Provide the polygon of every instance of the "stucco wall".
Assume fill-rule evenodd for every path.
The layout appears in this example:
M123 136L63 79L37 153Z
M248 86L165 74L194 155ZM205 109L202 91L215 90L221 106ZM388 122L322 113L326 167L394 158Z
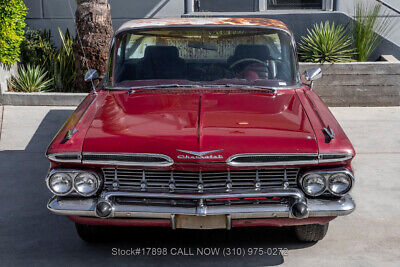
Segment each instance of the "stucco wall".
M37 29L50 29L55 36L58 32L58 27L60 27L64 32L67 27L74 33L74 26L73 17L75 13L76 5L76 0L23 0L29 9L27 18L27 22L30 27ZM113 20L113 25L116 30L123 22L132 19L143 18L178 17L184 13L184 0L109 0L111 7L111 13ZM60 44L58 38L54 38L56 44Z
M241 17L245 16L252 17L265 17L274 19L278 19L286 23L289 28L295 35L296 41L300 41L301 37L307 34L307 29L312 27L316 23L327 21L325 20L333 21L337 24L341 24L346 26L350 24L350 17L343 13L339 12L320 11L318 12L289 12L285 13L281 12L277 12L244 14L216 14L208 13L203 15L208 17L217 16L236 16ZM371 56L370 60L373 61L378 59L380 55L385 54L389 54L393 55L398 59L400 59L400 47L393 43L387 40L383 40L382 44L379 46ZM194 15L187 15L190 16L202 16L199 14Z
M398 29L400 25L400 14L396 14L398 13L392 11L384 6L382 6L382 10L390 16L390 20L392 21L393 25L397 25L399 26L395 26L388 36L385 36L387 39L400 46L400 32ZM351 16L353 16L354 12L354 7L355 3L360 0L337 0L336 3L336 8L337 10L345 13ZM384 0L384 3L385 2L398 10L400 10L400 1L398 0ZM374 0L361 0L362 2L369 4L373 4L377 2Z
M9 67L5 66L0 64L0 93L2 93L8 90L7 81L7 80L11 78L12 75L16 75L15 74L17 71L17 64L15 64Z

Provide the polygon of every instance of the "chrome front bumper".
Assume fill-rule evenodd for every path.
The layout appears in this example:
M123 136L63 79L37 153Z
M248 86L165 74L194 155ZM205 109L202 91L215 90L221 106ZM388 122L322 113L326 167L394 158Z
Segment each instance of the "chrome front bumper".
M101 218L96 210L96 206L100 203L107 202L111 207L111 213L105 218L140 218L169 219L176 215L195 215L199 216L216 215L229 215L230 219L280 218L296 218L301 219L311 217L340 216L347 215L354 211L355 204L349 194L339 199L307 199L302 191L298 189L270 189L266 191L254 192L203 194L152 193L144 192L132 192L110 191L103 192L98 198L86 198L88 199L76 198L52 197L48 204L48 209L55 214L73 216L85 216ZM197 200L198 206L194 207L162 206L131 204L119 204L114 201L115 197L149 198L170 199L186 199ZM289 199L288 203L239 205L229 205L207 206L204 204L206 199L239 198L254 198L257 197L283 197ZM305 205L306 209L304 213L300 216L294 212L294 207L299 204Z

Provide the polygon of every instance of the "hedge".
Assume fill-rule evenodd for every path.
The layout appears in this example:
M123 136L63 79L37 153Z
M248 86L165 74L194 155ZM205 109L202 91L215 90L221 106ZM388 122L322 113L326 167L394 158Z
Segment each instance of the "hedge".
M19 60L20 50L20 45L24 38L24 29L26 25L25 18L27 13L27 9L23 1L24 0L0 0L0 64L12 65Z

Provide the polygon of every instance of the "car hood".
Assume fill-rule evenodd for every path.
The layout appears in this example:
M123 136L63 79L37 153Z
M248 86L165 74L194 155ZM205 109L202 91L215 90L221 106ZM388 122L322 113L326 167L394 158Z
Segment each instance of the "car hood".
M242 153L318 153L316 138L309 121L296 94L293 90L281 90L276 93L229 91L186 91L176 92L172 90L165 92L155 90L151 92L110 92L106 98L102 108L98 111L87 132L83 146L83 152L134 153L153 153L169 155L175 162L213 162L224 161L232 155ZM204 156L196 156L196 152L211 152Z

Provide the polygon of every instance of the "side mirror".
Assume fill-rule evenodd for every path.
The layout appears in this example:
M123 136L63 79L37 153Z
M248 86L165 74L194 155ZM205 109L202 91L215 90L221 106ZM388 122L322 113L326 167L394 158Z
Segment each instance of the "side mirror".
M311 82L321 78L322 76L322 72L321 68L311 68L304 71L304 77L306 80Z
M99 75L97 70L93 69L89 69L86 73L84 78L85 82L92 81L96 79L99 79Z

